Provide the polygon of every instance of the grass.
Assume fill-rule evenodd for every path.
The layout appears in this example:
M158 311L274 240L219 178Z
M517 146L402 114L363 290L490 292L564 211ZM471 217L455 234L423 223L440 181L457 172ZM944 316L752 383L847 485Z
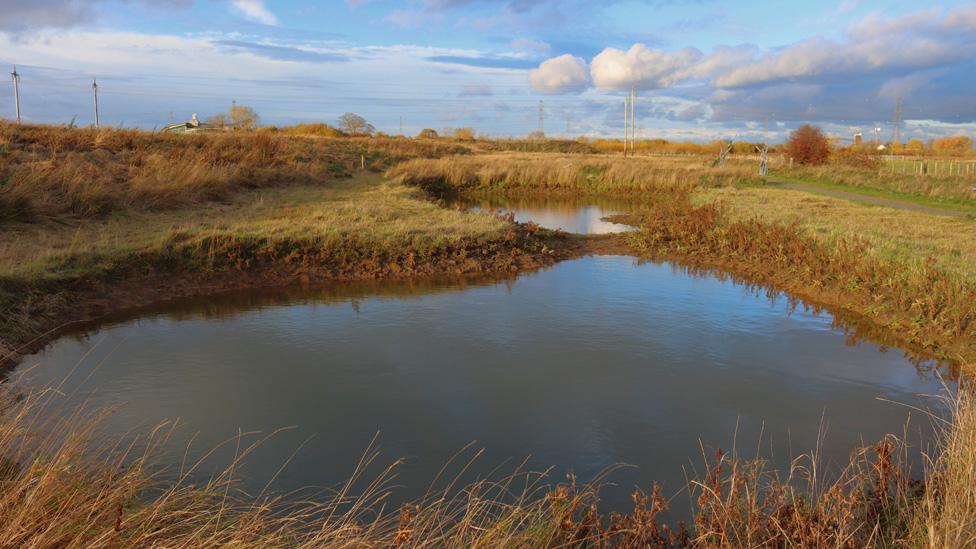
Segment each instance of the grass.
M313 279L350 278L515 269L542 254L543 240L493 216L440 208L424 197L420 191L367 174L328 186L295 186L242 193L227 203L206 203L174 211L150 212L120 212L102 219L14 224L0 235L0 312L12 322L4 326L5 337L22 342L42 327L38 321L70 317L69 302L81 292L110 293L106 283L181 273L191 276L203 274L266 272L271 281L307 276Z
M792 169L773 169L773 177L784 177L796 181L865 194L892 198L937 207L970 211L976 211L976 178L970 177L922 175L892 173L886 170L884 165L854 166L834 162L824 166L810 167L797 166Z
M468 151L454 144L400 139L370 139L281 136L268 132L198 135L157 134L133 130L56 128L47 126L23 126L0 123L0 224L7 220L28 220L36 216L71 216L95 218L117 211L156 211L185 207L204 202L224 200L243 190L336 181L354 174L365 164L369 169L379 171L404 158L434 157Z
M162 445L175 429L164 422L146 435L107 441L97 430L109 413L65 407L59 390L18 394L15 381L0 387L0 547L147 547L393 547L400 548L467 547L572 548L731 547L964 547L976 542L976 506L971 505L976 483L976 413L970 391L962 391L950 402L953 414L940 421L939 445L930 452L908 447L895 436L852 452L849 466L833 474L821 472L815 453L798 457L786 475L768 469L764 460L718 451L714 458L703 458L701 471L687 486L695 514L691 525L668 525L659 518L669 505L656 486L634 492L632 511L605 515L599 509L601 479L579 485L573 477L556 484L546 474L520 471L461 486L456 481L478 456L447 464L424 498L394 510L384 504L393 490L397 462L383 468L368 449L348 482L318 494L242 493L237 486L235 473L268 434L250 433L228 439L223 445L235 448L233 461L219 474L204 478L196 471L202 460L166 467L157 462ZM925 481L910 478L911 461L928 463Z
M908 204L914 204L931 208L942 209L948 212L969 213L976 213L976 200L937 197L872 187L860 186L855 186L823 180L796 178L798 177L782 177L774 176L775 181L789 183L798 183L826 190L839 191L856 195L886 199Z
M651 158L622 159L617 157L572 155L534 154L492 154L435 159L416 159L401 163L388 170L387 177L434 192L495 191L508 191L517 190L617 194L706 187L729 186L757 181L752 166L742 163L730 163L719 169L706 169L707 163L702 159L677 158L673 159Z
M732 218L743 221L757 219L767 223L795 225L812 237L832 245L842 239L855 237L865 241L871 256L900 263L930 263L947 272L961 276L976 284L976 224L971 219L939 216L878 206L870 206L846 200L791 190L759 187L734 189L706 189L695 194L693 200L696 205L714 202L722 204Z

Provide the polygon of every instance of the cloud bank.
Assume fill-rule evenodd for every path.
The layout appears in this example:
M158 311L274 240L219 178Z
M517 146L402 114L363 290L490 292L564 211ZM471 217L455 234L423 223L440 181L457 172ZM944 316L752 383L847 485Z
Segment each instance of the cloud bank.
M686 109L687 117L708 111L713 120L756 120L770 115L782 120L830 120L855 124L867 120L888 119L895 97L904 97L919 117L958 122L976 119L976 101L971 101L971 91L976 85L976 4L947 10L931 9L892 19L873 14L850 26L838 41L815 36L780 48L762 49L749 44L717 47L706 54L692 47L669 52L637 43L625 51L608 46L589 62L589 74L579 74L586 61L560 56L544 61L528 78L534 90L546 94L580 93L592 88L599 92L617 92L635 87L646 93L663 93L702 103Z

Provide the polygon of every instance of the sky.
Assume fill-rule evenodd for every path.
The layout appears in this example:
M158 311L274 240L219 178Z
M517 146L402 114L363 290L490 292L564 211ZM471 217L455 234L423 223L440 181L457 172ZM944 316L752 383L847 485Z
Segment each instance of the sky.
M897 100L901 97L904 139L976 133L976 2L923 3L914 1L816 0L801 2L723 2L708 0L402 0L0 0L0 65L19 72L22 114L27 122L92 124L92 80L97 79L102 124L149 128L226 111L232 101L254 107L266 124L333 123L345 112L357 112L387 134L415 134L424 128L472 127L485 136L523 136L538 129L541 100L547 136L617 137L623 133L624 97L635 87L639 135L646 138L779 140L800 124L814 123L836 137L849 138L857 131L890 139ZM0 117L13 118L13 86L0 84Z

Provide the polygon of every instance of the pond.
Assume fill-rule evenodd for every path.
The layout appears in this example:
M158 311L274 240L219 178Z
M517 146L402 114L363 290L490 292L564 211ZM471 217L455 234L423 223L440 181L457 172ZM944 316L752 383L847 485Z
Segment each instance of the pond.
M635 227L607 220L612 216L633 213L640 206L632 199L622 198L555 195L542 195L526 197L515 197L495 193L478 195L461 195L449 198L447 202L452 207L473 211L513 214L516 221L520 223L532 222L544 228L580 234L606 234L632 231Z
M460 279L337 285L328 288L238 292L170 304L69 334L23 362L27 385L40 388L63 382L62 391L92 407L119 407L103 428L115 436L144 431L166 417L184 425L166 445L175 464L192 437L192 457L239 433L292 427L263 443L241 470L244 488L258 490L295 454L273 485L277 491L338 484L347 478L375 436L381 465L406 457L396 480L398 499L421 497L446 462L471 442L461 462L483 447L485 452L468 472L482 476L498 467L510 471L524 460L531 471L553 467L552 481L562 481L570 470L586 481L616 463L634 465L613 473L604 495L607 508L627 509L630 489L660 480L669 495L680 490L693 466L701 469L701 453L736 445L745 456L759 452L780 467L816 446L821 425L827 428L820 450L823 462L844 463L853 447L902 430L909 410L900 404L926 405L919 395L939 393L939 383L897 351L869 342L853 342L824 315L817 315L711 275L695 275L665 263L640 263L632 257L592 255L503 281ZM224 449L199 472L203 476L227 464L232 449ZM674 502L677 517L687 513L688 499Z

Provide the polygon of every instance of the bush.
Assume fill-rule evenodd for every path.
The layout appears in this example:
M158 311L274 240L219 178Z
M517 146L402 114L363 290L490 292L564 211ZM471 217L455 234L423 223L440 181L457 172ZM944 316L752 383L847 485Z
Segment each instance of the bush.
M786 151L797 163L808 165L820 165L825 163L830 155L830 148L828 139L818 127L806 124L792 132L786 144Z

